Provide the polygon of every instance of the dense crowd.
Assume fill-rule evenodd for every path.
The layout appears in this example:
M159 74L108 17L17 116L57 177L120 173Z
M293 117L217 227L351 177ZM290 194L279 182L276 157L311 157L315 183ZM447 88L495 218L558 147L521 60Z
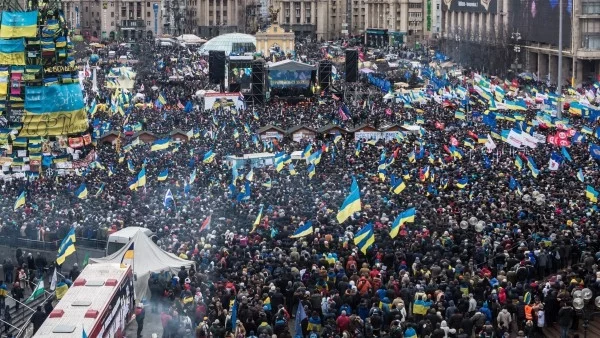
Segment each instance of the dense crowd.
M543 327L559 324L563 337L578 326L576 312L571 305L573 291L588 287L598 296L598 208L585 197L586 185L599 186L599 162L590 156L589 143L599 142L590 134L585 142L572 142L558 170L550 170L547 164L553 152L561 153L560 147L541 142L535 149L519 150L496 138L496 148L490 151L473 136L489 135L492 129L482 120L489 103L473 94L464 120L454 118L461 100L451 96L452 107L435 100L432 90L421 103L406 104L383 100L384 94L363 80L349 85L340 80L335 86L342 93L351 88L354 94L335 99L325 94L292 106L282 100L235 111L221 108L205 110L196 91L209 89L205 60L184 48L160 48L143 44L133 68L137 75L133 94L142 93L146 104L164 97L163 108L134 106L124 114L103 110L89 117L97 125L110 124L112 130L122 131L119 148L111 144L89 145L84 151L95 150L97 165L83 174L60 177L41 176L38 180L3 182L2 196L15 196L25 187L28 193L26 207L12 213L13 197L1 199L2 234L47 240L61 239L73 225L79 237L100 238L125 226L144 226L156 232L160 248L196 262L195 268L172 276L157 274L150 279L151 303L136 312L142 326L145 311L160 312L165 337L436 337L543 337ZM278 141L262 141L255 132L268 124L287 129L301 124L317 129L332 123L350 130L360 125L414 124L418 117L423 119L418 133L409 133L388 142L355 141L351 133L336 141L332 135L293 142L288 136ZM281 172L272 166L231 168L225 161L225 155L263 152L288 153L309 148L323 151L312 178L308 177L306 160L294 160L295 176L287 164ZM195 134L189 141L153 152L150 144L138 143L123 126L134 125L161 136L178 129ZM359 187L362 209L340 225L335 218L355 179ZM371 222L376 242L363 254L353 242L354 233ZM113 93L101 85L110 65L99 71L100 91L96 94L86 87L88 103L110 103ZM404 225L396 238L390 238L391 227L399 212L416 207L415 221ZM578 116L568 116L571 129L598 128L598 123ZM130 182L146 167L147 185L131 191ZM390 176L401 177L407 186L399 195L390 190ZM297 229L311 220L314 232L302 238L289 238ZM536 163L540 171L536 178L526 166L515 168L515 158ZM544 83L519 83L522 92L545 91ZM533 127L543 137L556 133L555 125ZM85 182L89 197L82 200L72 193ZM519 111L525 121L535 120L537 109ZM184 82L169 81L170 76L192 70ZM498 120L497 130L514 128L515 121ZM447 88L470 85L451 76ZM389 164L382 181L379 168L382 158ZM176 202L165 205L164 195L170 190ZM455 139L462 155L447 150ZM20 277L5 271L7 285ZM200 233L201 223L210 216L210 227ZM209 150L216 154L214 161L202 161ZM169 176L165 181L156 180L166 168ZM347 118L338 112L342 104L350 114ZM180 106L190 101L194 106L190 112ZM28 270L38 270L36 259ZM259 224L251 231L260 211ZM585 182L577 178L580 168ZM313 61L322 55L308 55Z

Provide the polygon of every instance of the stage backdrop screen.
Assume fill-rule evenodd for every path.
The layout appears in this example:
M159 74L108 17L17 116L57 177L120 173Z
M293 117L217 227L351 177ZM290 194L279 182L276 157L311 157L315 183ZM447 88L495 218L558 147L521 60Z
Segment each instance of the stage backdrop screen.
M252 67L233 67L228 70L230 71L229 78L229 83L235 83L240 84L242 89L250 89Z
M283 89L284 88L306 88L310 86L311 75L312 71L308 70L298 70L290 71L270 70L268 73L268 78L271 88Z
M443 0L443 3L446 9L450 11L462 12L485 13L490 13L494 14L497 13L497 0ZM521 1L519 0L510 0L513 1Z
M558 46L559 28L559 0L543 0L539 1L523 0L510 0L513 24L512 27L521 34L521 39L525 41L537 42L550 44ZM571 45L572 11L571 1L563 1L565 8L563 14L563 48L568 49Z

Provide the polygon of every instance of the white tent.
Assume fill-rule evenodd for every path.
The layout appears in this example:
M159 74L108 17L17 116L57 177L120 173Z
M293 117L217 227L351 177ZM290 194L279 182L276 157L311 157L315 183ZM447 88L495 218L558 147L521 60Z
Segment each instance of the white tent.
M136 277L135 286L136 300L140 301L145 298L150 299L150 294L148 286L148 282L151 273L159 273L165 271L169 271L176 275L182 266L189 268L193 263L193 261L184 260L170 253L168 253L159 248L147 235L140 231L138 231L125 246L118 251L106 257L100 258L90 258L90 263L128 263L132 265L134 274ZM133 259L124 258L126 253L133 243Z
M184 34L176 38L178 41L183 42L187 44L201 44L207 42L207 40L205 40L193 34Z

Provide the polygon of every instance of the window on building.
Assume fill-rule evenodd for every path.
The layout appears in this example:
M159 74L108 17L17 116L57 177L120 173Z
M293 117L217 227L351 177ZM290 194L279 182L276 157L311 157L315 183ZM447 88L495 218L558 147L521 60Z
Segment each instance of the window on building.
M111 27L114 27L115 22L113 21L111 21Z
M306 22L307 24L311 24L311 17L309 16L306 17Z
M149 17L151 16L150 11L147 11L147 12L146 16Z
M122 7L121 10L121 17L126 17L126 7Z
M111 12L111 18L114 18L114 12Z
M86 14L88 12L88 8L86 5L85 10Z
M285 19L285 23L287 24L290 24L290 18L288 15Z
M151 6L150 2L147 2L146 5L146 7L150 7Z
M227 12L228 11L224 10L222 15L224 16L222 17L227 17Z
M110 7L114 7L114 2L110 2Z
M600 2L598 1L586 1L582 2L582 14L600 14Z
M148 26L150 26L150 21L147 21L146 24Z
M600 50L600 34L584 34L582 37L582 48L590 50Z
M296 24L300 24L301 22L301 18L300 17L296 17Z

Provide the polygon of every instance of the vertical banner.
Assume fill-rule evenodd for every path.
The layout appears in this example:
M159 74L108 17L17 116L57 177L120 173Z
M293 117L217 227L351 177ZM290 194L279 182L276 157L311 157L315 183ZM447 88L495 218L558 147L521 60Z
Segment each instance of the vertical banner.
M427 31L431 31L432 18L431 17L432 11L432 7L431 0L427 0Z

